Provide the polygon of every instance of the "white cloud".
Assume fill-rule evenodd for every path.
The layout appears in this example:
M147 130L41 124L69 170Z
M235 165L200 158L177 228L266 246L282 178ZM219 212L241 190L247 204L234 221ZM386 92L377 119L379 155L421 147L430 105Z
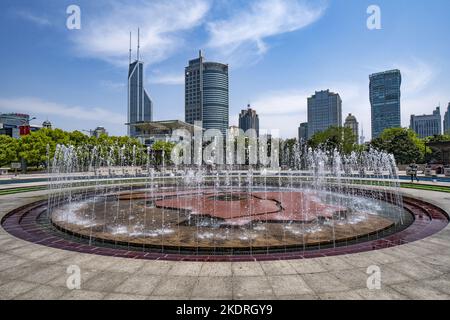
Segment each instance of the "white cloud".
M263 0L259 1L253 1L245 11L241 9L227 19L209 22L207 26L210 36L208 46L218 50L222 55L231 60L233 55L252 55L256 57L260 56L268 50L268 46L265 41L266 38L277 35L298 30L307 26L313 23L321 17L326 8L323 1L318 5L313 6L302 0Z
M17 11L16 13L19 17L23 19L31 22L40 26L50 26L51 24L50 20L47 18L46 17L37 15L28 11Z
M183 73L179 74L156 74L152 76L149 82L152 84L174 85L183 85L185 81L185 77Z
M105 88L115 90L121 90L127 87L126 83L120 82L115 82L108 80L102 80L101 82L100 80L100 85Z
M77 51L80 55L97 58L119 65L125 65L128 61L129 39L129 32L133 31L133 54L136 55L137 31L139 26L141 30L141 57L149 64L164 60L184 44L181 34L201 24L209 10L209 3L205 0L181 0L165 1L161 0L149 1L139 1L133 4L123 0L115 0L97 14L84 19L81 31L74 33L73 40Z
M395 68L399 69L402 74L402 86L404 89L404 93L409 94L418 94L427 87L436 75L436 71L435 71L433 66L417 58L413 58L408 63L403 62L398 64L395 64Z
M27 113L33 116L57 116L68 120L99 121L101 118L101 121L108 124L121 125L123 126L126 121L125 115L118 113L112 112L104 108L96 107L91 108L76 106L70 106L62 104L43 100L39 98L31 97L25 97L21 98L0 98L0 111L7 112L16 112Z
M306 99L312 93L302 90L281 90L279 91L275 91L264 94L258 97L253 101L252 106L257 110L259 114L268 115L286 114L295 113L306 113Z

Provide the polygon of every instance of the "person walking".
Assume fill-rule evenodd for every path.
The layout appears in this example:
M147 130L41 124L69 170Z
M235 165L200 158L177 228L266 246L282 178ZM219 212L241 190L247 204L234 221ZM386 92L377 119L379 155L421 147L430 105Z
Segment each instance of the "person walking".
M419 181L417 174L418 170L418 166L413 162L414 163L410 164L410 169L411 183L415 182L414 181L414 177L418 183Z

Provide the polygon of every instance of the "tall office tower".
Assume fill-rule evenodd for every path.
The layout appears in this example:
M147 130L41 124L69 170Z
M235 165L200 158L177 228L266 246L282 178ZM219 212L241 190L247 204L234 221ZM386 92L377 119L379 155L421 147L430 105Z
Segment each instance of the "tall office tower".
M380 135L385 129L397 127L401 127L401 111L400 106L401 94L400 89L402 80L400 70L391 70L370 75L370 82L369 89L370 93L371 113L372 139L379 137Z
M128 85L128 135L131 137L136 137L139 133L139 129L132 125L144 121L153 121L153 105L152 101L144 87L144 62L140 60L140 55L139 30L138 32L138 38L137 57L135 61L131 63L131 33L130 36L130 49L129 62Z
M365 138L363 124L361 124L361 134L359 138L360 143L361 145L365 144Z
M344 123L344 127L350 128L352 131L355 137L357 144L359 141L359 124L355 116L350 113L349 114L346 118Z
M298 138L299 142L303 142L303 143L307 141L308 139L308 123L301 123L298 129Z
M314 95L308 98L308 105L307 110L308 116L308 139L318 132L327 130L329 127L333 126L342 127L342 101L339 94L331 92L328 90L323 91L316 91Z
M450 135L450 101L447 108L447 110L444 116L443 126L444 134Z
M214 62L205 62L201 51L199 51L199 58L189 61L189 65L185 69L185 122L192 124L196 121L201 121L203 129L218 129L225 135L229 125L229 88L228 65Z
M240 114L239 115L239 128L243 130L245 132L250 129L254 129L255 130L258 137L259 137L259 118L256 112L256 110L251 109L251 105L248 105L246 110L242 110Z
M421 115L417 116L415 115L411 115L410 120L410 129L416 132L419 138L423 138L442 134L440 107L436 107L436 108L431 115Z

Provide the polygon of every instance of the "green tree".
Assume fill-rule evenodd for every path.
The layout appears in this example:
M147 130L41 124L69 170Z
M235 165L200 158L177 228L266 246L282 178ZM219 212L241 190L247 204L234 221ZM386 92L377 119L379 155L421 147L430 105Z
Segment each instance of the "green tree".
M333 126L324 131L314 134L308 142L309 146L314 149L320 147L325 149L329 151L337 150L342 153L347 154L351 153L353 151L357 151L362 148L357 144L357 138L351 129L346 127L339 127Z
M437 160L442 159L442 156L441 151L433 148L427 147L426 146L428 143L439 142L446 142L450 141L450 135L445 134L443 135L436 135L424 138L423 143L425 144L425 150L424 159L426 163L434 161L432 160Z
M70 133L69 134L69 138L70 144L74 145L75 146L79 146L87 144L89 137L79 131L74 131Z
M20 144L19 151L19 156L25 160L28 166L45 166L47 162L47 146L49 146L51 152L54 152L56 144L49 135L49 129L43 129L26 136L20 138L19 143Z
M25 160L28 166L46 166L48 157L53 158L57 145L73 146L78 149L80 159L89 160L95 147L98 158L103 161L97 162L101 165L106 164L106 159L112 160L112 163L120 163L123 165L142 165L146 163L147 157L146 150L139 140L125 136L126 137L112 137L105 135L98 137L89 137L79 131L67 132L60 129L49 129L45 128L18 139L14 139L6 136L0 136L0 164L8 164L12 161Z
M13 138L6 135L0 135L0 166L3 166L8 165L12 162L18 161L18 149L19 145L17 140Z
M420 163L424 160L425 150L425 145L423 140L419 139L414 131L406 128L392 128L388 129L385 129L379 137L372 140L371 147L393 154L398 164L408 164L414 162Z
M156 141L152 146L152 150L154 154L154 160L156 165L161 165L163 162L163 152L164 154L164 163L167 164L171 164L170 160L172 149L174 148L175 144L171 142L160 141Z
M280 142L280 155L279 153L280 159L279 158L280 164L285 165L291 168L295 167L295 145L298 141L294 138L295 139L287 139Z

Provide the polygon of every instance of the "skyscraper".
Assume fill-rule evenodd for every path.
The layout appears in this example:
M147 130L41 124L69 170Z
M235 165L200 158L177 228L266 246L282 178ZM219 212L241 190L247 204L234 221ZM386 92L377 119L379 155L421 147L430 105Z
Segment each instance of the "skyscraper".
M410 129L416 132L419 138L423 138L442 134L440 107L436 107L436 108L431 115L421 115L417 116L415 115L411 115L410 120Z
M229 125L229 90L228 65L214 62L205 62L201 50L198 59L190 60L188 65L185 69L185 122L192 124L196 121L201 121L203 129L218 129L225 135Z
M370 86L369 84L371 111L372 139L377 138L386 128L401 127L400 104L401 94L400 90L402 78L399 70L392 70L370 75Z
M447 108L447 110L444 116L443 126L444 134L450 134L450 101Z
M359 140L359 124L355 116L350 113L349 114L345 120L344 127L347 127L351 129L355 137L357 143Z
M308 123L301 123L298 129L298 136L299 142L306 142L308 139Z
M308 139L318 132L327 130L330 126L335 126L342 127L342 101L339 94L331 92L328 90L323 91L316 91L314 95L308 98L308 106L307 110L308 116Z
M144 87L144 62L140 60L139 51L140 47L139 40L139 31L138 33L138 40L137 57L135 61L131 63L131 33L130 36L130 60L128 78L128 136L134 137L139 134L138 129L132 125L144 121L152 121L153 117L153 103Z
M240 114L239 115L239 128L243 130L245 132L250 129L254 129L256 132L257 136L259 136L259 118L255 110L251 109L250 105L248 105L246 110L242 110Z

